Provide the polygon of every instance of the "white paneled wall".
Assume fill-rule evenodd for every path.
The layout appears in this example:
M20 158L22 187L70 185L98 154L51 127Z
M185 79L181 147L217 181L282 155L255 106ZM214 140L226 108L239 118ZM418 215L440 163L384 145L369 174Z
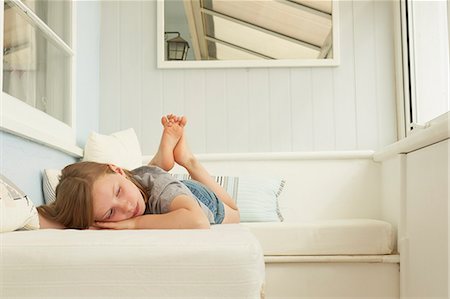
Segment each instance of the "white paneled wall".
M102 1L100 131L105 134L133 126L138 134L145 154L152 154L157 148L161 134L160 115L171 112L186 115L190 121L186 129L191 147L197 153L232 152L260 152L377 149L396 141L394 55L392 1L366 1L339 1L340 11L341 64L337 67L318 68L208 69L161 70L156 68L156 1Z

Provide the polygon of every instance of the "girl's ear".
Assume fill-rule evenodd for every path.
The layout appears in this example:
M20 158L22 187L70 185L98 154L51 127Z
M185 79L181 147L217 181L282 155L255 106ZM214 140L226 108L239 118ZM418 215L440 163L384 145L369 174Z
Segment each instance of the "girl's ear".
M125 174L122 168L119 167L113 164L108 164L108 167L113 171L116 173L121 174L119 175L123 175Z

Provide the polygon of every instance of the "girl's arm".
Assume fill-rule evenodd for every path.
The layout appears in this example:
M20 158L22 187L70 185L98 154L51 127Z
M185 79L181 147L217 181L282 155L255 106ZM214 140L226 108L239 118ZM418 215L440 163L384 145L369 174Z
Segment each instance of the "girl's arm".
M96 226L100 228L111 229L206 229L210 227L209 221L196 200L190 196L184 195L180 195L174 198L169 208L170 212L163 214L154 214L144 215L129 219L117 222L96 222Z

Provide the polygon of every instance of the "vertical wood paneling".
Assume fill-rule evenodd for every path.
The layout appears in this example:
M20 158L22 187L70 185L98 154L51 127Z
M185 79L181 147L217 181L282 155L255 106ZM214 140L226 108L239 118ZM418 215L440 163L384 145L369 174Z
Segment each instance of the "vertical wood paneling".
M226 152L228 142L227 121L227 104L225 96L225 72L221 70L207 70L205 83L206 87L206 152Z
M120 11L122 20L119 32L121 41L120 46L121 73L120 104L121 117L120 122L121 128L134 128L139 139L142 140L141 135L141 110L142 112L141 99L142 96L140 87L142 83L140 46L138 49L135 45L143 43L140 39L142 27L141 13L141 9L142 2L136 2L120 1Z
M150 154L154 154L158 148L162 127L160 124L160 119L163 113L162 101L163 72L155 72L156 66L156 49L154 41L156 40L156 31L142 30L141 34L142 46L141 48L142 62L141 70L142 74L142 83L141 87L142 93L142 107L141 116L142 120L140 144L144 153ZM143 1L141 14L142 18L142 28L152 28L154 23L154 18L149 16L156 16L156 1Z
M394 51L394 45L392 42L394 39L394 24L392 16L392 3L389 1L374 1L374 15L376 48L376 83L378 110L378 119L379 145L381 146L392 143L396 141L396 135L393 131L396 127L396 113L395 90L395 69L391 66L395 66Z
M314 150L335 150L335 133L334 110L333 87L333 75L331 69L312 69L312 76L313 112L314 140Z
M271 147L270 132L270 124L269 117L270 119L269 96L269 73L267 69L251 69L248 73L248 96L249 112L248 116L249 120L249 134L248 138L249 142L249 152L269 152Z
M293 134L292 141L293 145L292 151L312 151L314 146L314 135L313 112L313 105L311 77L311 69L293 69L291 72L291 86L292 108L292 124Z
M355 43L354 48L355 70L356 109L357 113L357 145L358 149L375 149L379 148L378 127L378 118L376 80L376 60L374 31L373 2L366 0L353 1L354 29L354 37Z
M188 119L188 123L186 127L186 132L191 150L195 153L202 153L206 152L206 121L205 116L206 112L205 81L205 72L202 70L189 70L185 72L185 114Z
M228 112L227 119L228 145L227 152L247 152L249 148L249 142L248 138L249 130L249 108L247 99L248 95L247 71L243 69L226 70L226 99Z
M340 34L341 44L343 48L341 51L341 65L333 69L334 86L335 110L334 109L335 119L336 150L344 150L354 149L357 147L356 134L356 122L355 95L354 50L353 22L352 1L340 1Z
M121 116L120 107L120 73L120 58L119 60L120 39L118 33L120 26L120 10L118 1L106 1L101 4L101 17L100 62L100 97L99 128L101 132L108 133L114 132L120 129L120 120Z
M395 141L396 135L392 22L392 7L389 1L340 1L340 15L341 63L338 67L322 68L223 69L187 70L180 69L164 70L156 69L156 1L102 1L101 72L101 94L100 129L103 134L133 126L139 135L144 154L153 154L158 145L161 133L160 116L167 113L186 114L189 119L187 132L191 148L196 152L249 152L376 149Z
M292 150L292 116L290 86L289 69L271 69L269 72L270 100L271 147L271 150L276 152L281 151L283 152Z
M185 78L185 71L169 70L165 70L163 73L163 114L168 114L172 113L178 115L184 114L184 106L185 92L184 88L185 86L184 82Z

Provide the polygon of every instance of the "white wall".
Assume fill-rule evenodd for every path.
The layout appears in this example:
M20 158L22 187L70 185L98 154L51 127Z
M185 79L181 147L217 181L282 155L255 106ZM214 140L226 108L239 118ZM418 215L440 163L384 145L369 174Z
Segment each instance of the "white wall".
M225 152L255 152L377 149L396 141L394 55L392 8L392 1L339 1L340 11L341 65L337 67L321 68L167 70L156 69L156 1L102 1L100 85L100 132L108 133L134 126L139 136L144 154L153 154L157 147L161 130L159 120L161 115L170 112L186 115L189 119L187 132L192 149L198 153Z

